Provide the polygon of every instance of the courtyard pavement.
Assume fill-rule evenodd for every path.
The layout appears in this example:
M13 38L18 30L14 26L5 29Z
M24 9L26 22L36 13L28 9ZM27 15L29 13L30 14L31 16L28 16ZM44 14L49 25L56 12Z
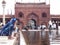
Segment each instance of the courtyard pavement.
M56 37L56 31L53 31L51 36L50 34L50 45L60 45L60 30L58 31L59 33L59 37L56 39L52 38L55 37ZM5 37L4 38L0 36L0 45L14 45L15 42L16 44L15 40L16 42L16 38L12 40L8 40L8 39L9 38ZM25 37L24 39L22 32L20 30L20 38L19 36L20 40L19 44L20 43L19 45L27 45L25 41ZM2 39L3 39L3 40L2 41Z

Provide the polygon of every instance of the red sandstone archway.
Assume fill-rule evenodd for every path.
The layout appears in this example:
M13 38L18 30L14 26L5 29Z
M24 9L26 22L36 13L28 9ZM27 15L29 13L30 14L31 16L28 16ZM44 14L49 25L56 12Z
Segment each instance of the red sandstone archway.
M30 13L29 15L28 13L27 20L27 24L28 22L28 21L32 19L36 21L36 25L40 24L39 23L39 19L38 15L37 15L34 13Z

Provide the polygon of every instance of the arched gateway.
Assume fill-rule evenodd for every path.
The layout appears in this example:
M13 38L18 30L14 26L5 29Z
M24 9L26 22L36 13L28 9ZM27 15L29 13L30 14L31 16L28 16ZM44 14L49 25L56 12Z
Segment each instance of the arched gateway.
M30 13L27 17L27 25L33 27L31 28L36 28L37 24L38 26L39 20L38 22L39 18L35 13Z
M48 25L48 23L50 19L50 6L45 4L46 3L16 3L15 8L15 17L19 19L22 23L23 22L24 25L23 26L27 25L30 20L35 20L36 27L37 26L38 26L42 24L42 22L46 22L45 25ZM44 6L43 7L43 5L44 5Z

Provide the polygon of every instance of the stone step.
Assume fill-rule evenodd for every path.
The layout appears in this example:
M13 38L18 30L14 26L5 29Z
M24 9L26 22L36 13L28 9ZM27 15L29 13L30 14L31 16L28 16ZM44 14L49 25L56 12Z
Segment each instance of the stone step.
M57 37L56 40L60 40L60 37Z
M7 41L8 40L8 36L0 36L0 42Z
M50 44L60 44L60 42L50 42Z
M60 40L53 40L49 42L51 43L49 44L60 44Z
M50 43L50 45L60 45L60 41L59 43Z

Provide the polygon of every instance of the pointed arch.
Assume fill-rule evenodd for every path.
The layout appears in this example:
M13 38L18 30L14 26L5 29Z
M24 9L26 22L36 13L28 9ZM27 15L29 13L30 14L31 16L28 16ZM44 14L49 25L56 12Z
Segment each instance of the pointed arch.
M38 25L39 16L37 14L32 12L33 13L28 14L27 19L27 24L28 22L28 21L32 19L36 21L36 25Z
M28 14L27 18L36 18L34 17L38 18L37 14L32 12L33 13Z

